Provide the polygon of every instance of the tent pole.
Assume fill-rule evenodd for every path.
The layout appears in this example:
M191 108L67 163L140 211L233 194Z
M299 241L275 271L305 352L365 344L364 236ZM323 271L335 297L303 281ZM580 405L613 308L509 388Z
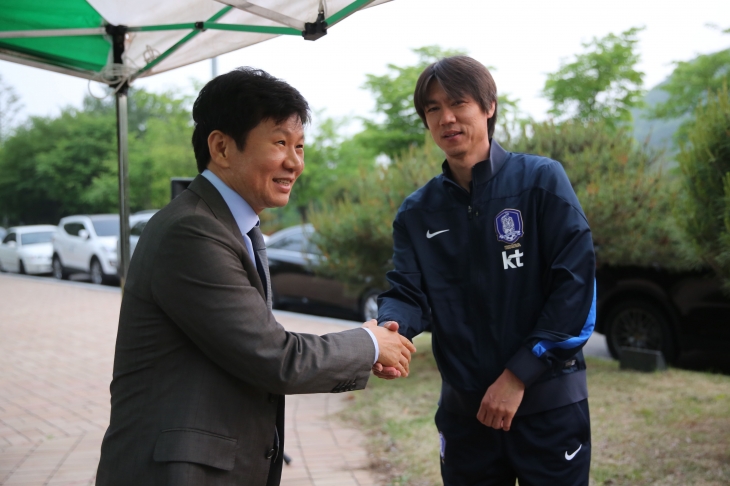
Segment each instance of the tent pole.
M129 194L128 157L128 112L127 91L126 85L117 91L116 97L118 151L119 206L120 222L120 253L117 258L120 287L124 290L130 258L130 234L129 219L130 215Z
M129 220L130 213L129 196L128 153L128 95L129 81L122 77L115 87L117 123L118 156L119 208L120 221L119 244L119 253L117 257L117 268L120 281L120 286L123 293L130 259L130 250L129 239L130 235ZM112 39L113 63L118 66L124 66L123 54L125 49L125 43L128 27L121 25L107 25L105 29Z

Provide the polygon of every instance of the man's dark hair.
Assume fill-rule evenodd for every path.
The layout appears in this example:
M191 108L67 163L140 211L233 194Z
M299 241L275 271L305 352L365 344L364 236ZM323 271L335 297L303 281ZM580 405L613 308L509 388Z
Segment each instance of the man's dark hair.
M455 99L465 95L471 96L480 106L483 112L487 113L494 102L495 110L493 115L488 121L488 138L492 138L495 128L497 117L497 107L498 101L496 84L487 68L479 62L467 56L454 56L442 59L426 67L418 79L414 93L414 103L416 110L427 129L428 127L425 114L425 106L428 99L428 92L429 86L432 81L438 82L450 98Z
M305 126L310 120L310 112L308 103L298 91L283 80L278 79L262 70L246 67L241 67L217 77L206 84L199 94L194 104L192 113L195 126L192 138L192 143L199 172L204 172L211 158L208 146L208 138L211 132L218 130L233 138L239 150L244 150L247 137L250 131L263 121L269 119L278 124L285 121L293 115L297 115Z

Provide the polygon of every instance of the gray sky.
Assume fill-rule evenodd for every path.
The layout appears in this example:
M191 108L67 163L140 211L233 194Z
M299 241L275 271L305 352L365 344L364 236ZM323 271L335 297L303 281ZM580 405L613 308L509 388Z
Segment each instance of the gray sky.
M416 61L411 48L435 44L447 48L461 48L485 64L497 68L493 73L500 91L520 99L520 109L538 119L545 119L548 103L539 96L547 74L559 68L561 60L569 60L582 49L582 42L637 26L647 27L640 35L641 69L646 73L645 86L650 89L672 72L672 61L691 59L698 54L714 52L730 46L730 35L707 27L708 22L730 28L730 4L729 0L659 1L637 0L588 1L568 0L493 1L489 0L395 0L389 3L360 12L330 29L328 35L313 43L296 37L282 37L219 57L219 74L241 65L259 67L287 81L301 91L313 107L331 116L368 115L374 106L370 94L361 89L366 73L384 74L388 64L405 65ZM25 106L23 115L53 115L66 105L79 106L89 87L88 81L1 61L0 74L20 95ZM138 81L135 85L155 90L191 86L191 78L206 82L210 77L210 62L206 61Z

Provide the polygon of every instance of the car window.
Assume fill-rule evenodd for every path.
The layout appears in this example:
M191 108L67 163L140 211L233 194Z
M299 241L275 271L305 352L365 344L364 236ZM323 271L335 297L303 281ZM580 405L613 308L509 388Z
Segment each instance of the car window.
M12 233L7 234L5 238L4 238L2 242L3 244L7 243L11 241L16 241L16 234L11 232Z
M52 231L43 231L41 232L37 232L25 233L20 235L20 241L21 245L27 245L47 243L51 242L54 232Z
M304 248L304 239L302 233L294 233L296 234L289 235L269 245L269 248L283 250L293 251L298 252L302 252Z
M131 228L130 233L131 236L140 236L145 227L147 223L147 221L142 221L137 223Z
M118 236L120 228L119 225L119 219L113 219L93 220L92 222L96 235L100 237L114 236Z
M72 222L64 225L64 228L65 232L72 236L78 236L79 234L80 230L85 229L84 225L81 223L76 222Z

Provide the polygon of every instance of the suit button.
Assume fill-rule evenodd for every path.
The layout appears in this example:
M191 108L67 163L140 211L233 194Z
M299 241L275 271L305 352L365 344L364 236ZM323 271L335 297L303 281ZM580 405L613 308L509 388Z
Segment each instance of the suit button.
M274 456L276 452L275 449L271 448L266 454L265 457L266 459L270 459Z

